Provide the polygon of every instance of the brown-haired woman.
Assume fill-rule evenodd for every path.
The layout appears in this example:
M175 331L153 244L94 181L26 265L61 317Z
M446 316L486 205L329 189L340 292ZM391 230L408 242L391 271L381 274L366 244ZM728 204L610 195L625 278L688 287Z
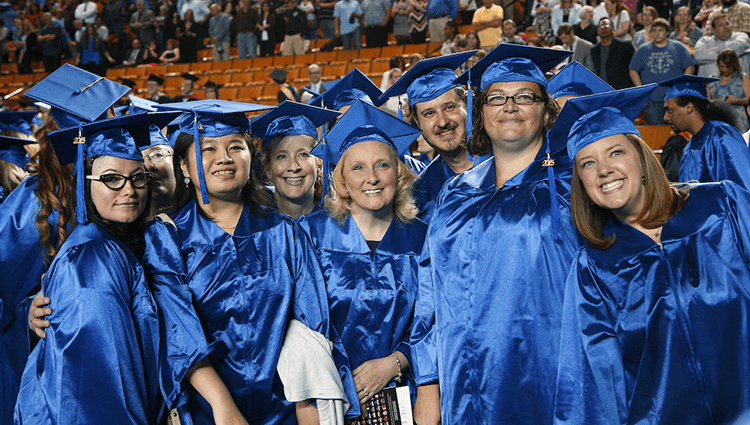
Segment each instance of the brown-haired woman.
M633 121L650 95L649 86L638 100L632 90L570 100L555 126L567 124L568 153L574 158L570 209L576 226L589 245L579 253L567 280L556 403L556 418L562 423L728 423L750 406L750 385L746 378L750 361L750 343L745 337L750 326L750 227L750 194L732 182L671 186L651 149L639 137Z
M746 110L750 97L750 79L746 73L742 70L737 53L732 49L725 49L718 54L716 61L718 67L720 80L712 82L707 85L707 92L709 100L722 100L733 106L731 108L737 118L738 129L742 132L747 131L750 125Z

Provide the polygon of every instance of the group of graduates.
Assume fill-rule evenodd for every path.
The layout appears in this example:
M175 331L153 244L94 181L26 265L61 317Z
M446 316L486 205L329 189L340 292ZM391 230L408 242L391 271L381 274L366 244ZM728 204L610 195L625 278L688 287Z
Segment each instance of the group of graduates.
M368 419L367 402L388 386L408 386L416 424L534 424L729 423L750 407L750 196L742 179L708 182L706 176L736 174L726 169L750 167L750 152L736 129L708 119L707 136L694 136L684 154L685 179L704 181L672 185L633 123L657 85L615 91L575 61L548 80L545 75L572 52L502 43L458 77L455 72L474 51L420 61L383 94L356 69L307 105L288 101L276 107L216 100L158 104L133 97L129 115L107 118L110 108L129 89L66 64L25 94L52 106L49 119L36 133L37 148L23 164L29 173L0 206L1 235L0 321L0 422L21 424L86 423L156 424L168 420L200 424L344 424ZM693 120L705 110L707 79L683 75L664 83L671 118ZM415 127L376 108L386 99L406 93ZM420 135L441 154L424 168L412 159L409 148ZM18 130L1 138L9 146L31 143L22 120L10 120ZM266 111L248 120L246 113Z

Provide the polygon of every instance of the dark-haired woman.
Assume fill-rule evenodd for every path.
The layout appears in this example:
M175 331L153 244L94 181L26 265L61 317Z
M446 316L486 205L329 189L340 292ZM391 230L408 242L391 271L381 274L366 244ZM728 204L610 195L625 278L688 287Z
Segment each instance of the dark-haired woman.
M107 63L115 63L115 61L109 54L107 50L107 42L99 39L96 29L93 24L89 24L85 28L81 37L81 42L78 47L78 64L81 68L98 75L103 76L106 74Z
M742 71L737 53L731 49L726 49L719 53L716 60L719 71L719 76L720 80L708 84L707 88L707 92L709 100L722 100L732 105L732 109L737 119L738 129L742 132L747 131L750 125L748 121L748 116L746 110L750 96L750 79L746 73Z
M561 365L557 388L556 423L595 424L676 423L685 424L730 423L750 406L750 342L746 336L750 327L750 208L750 194L732 182L671 186L654 154L639 136L632 119L641 111L621 112L635 104L644 105L649 93L640 101L608 102L605 95L579 102L584 98L571 100L579 112L566 121L563 112L557 122L568 121L570 130L566 130L570 155L574 157L570 209L576 226L589 245L580 251L567 280L563 323Z
M197 62L197 50L202 47L203 34L204 34L200 24L195 22L192 10L188 9L185 13L183 21L177 25L177 30L179 34L178 43L180 51L180 63L190 63Z
M193 296L194 306L211 349L211 361L243 415L252 424L296 424L295 405L286 401L276 368L283 339L290 319L295 318L313 330L328 337L328 308L319 265L307 238L299 237L291 221L271 212L269 195L252 173L255 148L247 132L249 123L242 112L208 117L198 116L200 157L196 153L193 131L193 117L188 114L183 118L174 151L175 171L178 183L173 204L176 209L172 217L178 229L187 270L187 284ZM193 422L200 424L213 423L211 408L201 396L191 392L188 406Z

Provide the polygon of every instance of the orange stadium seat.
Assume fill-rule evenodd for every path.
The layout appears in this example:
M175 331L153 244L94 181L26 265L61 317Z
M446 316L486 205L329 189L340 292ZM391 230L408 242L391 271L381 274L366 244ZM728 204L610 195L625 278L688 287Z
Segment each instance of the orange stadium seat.
M189 71L191 64L187 63L178 63L176 64L171 64L167 65L164 74L174 74L178 75ZM151 72L159 72L155 70Z
M399 55L403 55L404 51L404 45L396 45L394 46L384 46L381 50L380 57L389 59L394 56Z
M359 57L358 55L359 60L367 59L371 60L380 57L380 54L381 48L377 47L379 48L364 48L359 51Z
M357 59L359 56L359 50L343 50L339 51L336 51L336 61L349 61L353 59Z
M236 72L243 72L252 69L253 58L248 58L246 59L234 59L232 62L232 69Z
M253 59L253 68L265 69L273 66L273 57L260 57Z
M334 62L335 61L336 53L335 51L331 51L329 52L319 52L315 53L315 62L320 65L323 64L330 62Z
M195 62L190 64L190 72L194 73L199 75L207 72L210 71L213 63L211 62Z
M273 65L274 67L283 68L290 65L294 64L295 60L295 56L274 56L273 59Z
M246 102L251 101L258 97L262 96L264 86L248 86L244 87L239 87L237 95L238 101L244 101Z

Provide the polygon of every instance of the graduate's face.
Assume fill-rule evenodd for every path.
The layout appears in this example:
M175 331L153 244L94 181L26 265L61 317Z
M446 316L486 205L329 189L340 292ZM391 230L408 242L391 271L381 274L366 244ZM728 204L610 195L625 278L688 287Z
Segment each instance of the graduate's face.
M394 150L384 143L377 141L368 141L355 144L347 149L342 158L343 174L346 188L352 200L350 210L352 215L363 214L371 214L379 217L383 217L393 213L393 205L396 194L396 190L398 171L398 159Z
M691 119L690 115L693 108L691 102L684 106L679 106L676 98L665 99L664 106L665 113L664 118L665 123L671 126L674 132L677 133L688 130Z
M96 180L91 180L90 190L92 203L101 217L106 221L118 224L127 224L136 220L143 212L145 208L148 194L148 185L141 188L135 188L130 181L126 181L124 186L118 190L109 189L103 182ZM108 156L100 156L93 161L91 175L95 177L111 174L117 174L128 176L146 172L143 162Z
M172 161L173 151L171 147L167 145L157 145L142 151L145 167L152 175L151 187L152 209L155 207L160 208L168 206L176 187L175 175Z
M539 100L529 104L519 105L512 99L508 98L505 104L497 106L486 103L482 106L484 128L494 147L499 147L503 150L514 151L522 151L535 144L540 144L543 139L544 131L544 124L546 120L546 109L543 101ZM490 99L496 95L512 96L523 93L527 94L531 93L541 99L542 95L538 83L520 81L512 82L493 83L486 92L486 99Z
M241 191L250 179L252 167L252 156L251 151L243 135L238 133L212 138L205 137L200 143L202 162L207 190L209 197L235 202L241 200ZM183 174L190 177L194 184L197 192L200 191L198 175L195 158L194 148L191 144L187 161L180 161ZM196 199L200 199L200 193L196 193Z
M275 189L275 197L282 198L287 201L300 204L313 199L314 185L318 175L318 159L310 153L316 141L311 137L306 135L286 136L277 142L271 142L276 145L271 147L269 152L270 158L266 172Z
M455 152L465 148L467 114L465 105L455 90L451 89L431 101L421 102L414 106L415 118L426 141L439 153Z
M639 215L643 208L644 198L644 186L642 182L642 173L639 156L632 143L625 135L620 134L604 138L585 147L576 154L574 164L577 170L585 190L592 202L605 209L612 211L621 221L630 222Z

